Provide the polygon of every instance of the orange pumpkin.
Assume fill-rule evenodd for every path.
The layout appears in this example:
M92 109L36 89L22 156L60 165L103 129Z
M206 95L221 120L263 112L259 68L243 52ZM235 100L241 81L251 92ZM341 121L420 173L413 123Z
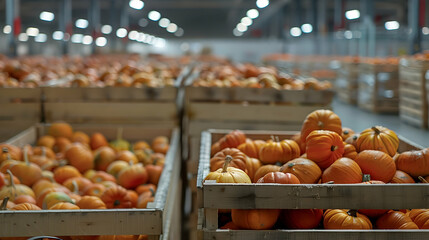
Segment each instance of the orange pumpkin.
M72 177L74 178L70 178L65 181L64 181L62 185L69 189L72 192L83 192L83 191L87 186L92 185L92 183L89 179L82 177Z
M137 149L138 150L150 149L150 145L145 141L140 141L136 142L133 146L134 153Z
M22 152L20 148L9 144L1 143L0 146L2 153L0 156L0 163L2 163L4 161L9 159L20 160L22 159Z
M270 183L289 184L300 184L300 182L298 178L294 175L290 173L276 172L272 172L268 173L257 181L257 183Z
M245 143L246 139L246 137L244 133L242 131L238 130L234 130L223 137L218 141L218 146L214 148L212 146L212 150L211 155L212 156L219 151L220 151L226 148L237 148L240 144Z
M345 141L351 136L355 133L352 129L345 127L343 127L342 130L342 136L341 134L343 141Z
M32 203L20 203L11 208L11 210L15 210L20 211L22 210L25 211L37 210L41 210L41 208L36 205Z
M350 144L354 146L356 149L357 145L357 139L359 138L359 134L354 134L352 135L345 140L346 145L347 144Z
M219 152L214 155L210 160L210 171L212 172L223 167L224 164L227 157L228 156L232 157L229 166L232 167L238 168L246 172L247 172L246 163L247 156L239 150L235 148L225 148Z
M27 151L28 150L24 150L24 158L25 162L19 162L15 164L10 167L10 171L19 179L21 183L31 187L33 184L42 178L42 172L41 168L37 165L33 163L29 162Z
M8 185L9 185L11 177L9 176L11 175L6 174L6 175L0 172L0 190L3 186ZM14 176L13 175L13 179L12 177L14 183L16 184L20 184L20 183L19 179Z
M405 172L413 177L424 176L429 175L429 148L428 148L416 151L407 151L402 153L395 157L395 161L397 169Z
M124 161L113 161L107 168L107 173L108 173L116 178L117 178L119 172L129 166L129 163L128 163Z
M63 192L50 192L45 196L43 200L42 207L44 209L48 209L57 203L62 202L68 202L73 203L73 202L69 195Z
M418 229L429 229L429 210L427 209L413 209L409 212L409 216L414 223L420 228Z
M121 160L130 163L130 162L134 164L139 162L138 159L135 154L130 151L126 150L123 150L118 152L115 160Z
M126 189L120 186L117 186L109 188L102 194L101 199L105 204L108 209L115 208L131 208L132 206L131 196L128 193Z
M293 140L299 145L300 149L300 155L305 154L306 149L306 145L304 140L301 137L301 133L299 133L301 132L297 133L292 136L292 140Z
M280 209L249 209L251 210L243 209L232 209L231 212L232 221L235 225L241 229L262 230L271 229L277 221L280 214Z
M357 154L356 148L353 145L349 144L345 144L344 149L343 157L349 158L354 160L356 158Z
M227 156L223 165L223 167L213 172L211 172L205 177L204 181L208 180L212 181L216 181L218 183L251 183L251 181L247 174L242 170L234 167L229 167L232 157L228 156Z
M90 138L86 133L79 131L75 131L77 132L74 132L71 138L72 142L78 142L89 146L90 142Z
M276 162L285 163L300 156L300 150L299 146L295 141L291 140L286 140L278 141L278 138L277 141L269 141L260 148L259 157L260 161L264 164L275 164Z
M297 158L284 164L279 170L280 171L284 173L290 173L295 175L299 180L302 184L314 184L318 182L322 174L322 172L318 165L314 162L308 159L302 158Z
M61 184L65 182L67 179L75 177L80 177L82 176L78 169L72 166L68 165L64 166L62 166L55 169L54 172L54 177L55 181Z
M116 154L114 150L111 148L107 146L105 146L97 148L94 154L94 161L95 169L97 170L106 171L110 163L114 162L116 158Z
M272 172L278 172L280 170L280 166L275 165L271 165L267 164L269 165L264 165L259 168L255 173L254 175L253 182L257 182L260 178L266 175L267 173Z
M330 131L321 130L317 130L310 133L307 138L306 145L306 150L307 158L313 161L322 169L326 169L334 162L343 155L344 151L344 144L341 137L337 133Z
M359 165L361 169L364 174L369 174L373 180L379 180L385 182L390 182L394 175L395 175L396 169L395 163L391 157L387 154L383 152L379 151L371 150L365 150L360 152L355 159L355 162Z
M61 202L57 203L48 209L51 210L76 210L80 209L77 205L67 202Z
M238 149L249 157L258 159L259 157L259 152L261 148L265 143L265 141L261 140L256 140L246 139L246 142L241 144L237 147Z
M376 150L384 152L388 154L392 157L396 154L399 146L399 140L396 134L391 130L387 128L380 126L376 126L367 129L360 133L356 143L356 148L358 152L366 150Z
M36 202L35 198L29 195L20 195L16 197L14 201L15 204L27 203L36 204Z
M69 163L77 169L82 173L94 167L94 159L91 151L88 149L83 145L79 143L75 143L65 152L65 156Z
M169 140L167 137L163 136L159 136L154 139L153 140L151 146L153 151L157 153L159 153L166 154L169 148Z
M257 170L262 166L262 164L258 159L249 157L247 158L246 159L246 165L247 173L251 180L252 179L253 179Z
M147 204L150 202L153 202L155 198L155 192L150 190L150 191L142 193L138 198L137 203L137 208L147 208Z
M337 133L340 137L342 134L342 130L341 119L333 112L329 110L316 110L308 115L304 121L301 131L301 138L305 143L308 141L307 138L308 135L315 130L328 130Z
M390 182L391 183L415 183L414 179L411 176L404 172L400 170L396 170L395 174Z
M372 229L372 224L368 217L364 215L359 213L355 210L330 209L325 211L323 224L325 229Z
M148 184L144 184L140 185L136 188L136 191L139 195L143 193L151 190L155 192L156 192L156 188L157 189L156 185L149 183Z
M55 144L55 140L56 141L54 137L49 135L47 135L40 137L37 141L37 146L42 146L46 147L50 149L54 149L53 148Z
M48 134L56 138L59 137L64 137L70 139L71 139L72 135L73 135L73 131L72 127L68 123L62 122L55 122L49 127Z
M347 158L340 158L324 171L322 175L322 183L324 183L332 181L337 184L344 184L361 183L363 176L362 172L359 166L356 162L351 159Z
M376 223L376 227L379 229L419 229L419 228L412 220L408 215L400 211L389 211L377 219Z
M56 153L63 153L69 148L72 143L71 142L68 138L62 137L57 137L55 143L53 147L53 151Z
M84 196L75 204L81 209L106 209L106 205L105 204L99 197L95 196Z
M288 209L286 210L282 210L280 217L280 218L285 226L289 229L312 229L317 227L320 223L322 219L323 215L323 210L319 209Z
M32 150L32 155L35 156L33 155L41 156L45 155L47 158L51 159L55 159L56 157L55 152L50 148L44 146L40 146L38 147L33 147Z
M150 165L146 165L145 167L148 173L149 179L149 183L151 183L157 185L161 176L163 170L163 166L154 165L152 164L148 164Z
M128 189L132 189L137 187L138 186L147 182L149 177L147 172L145 168L142 163L138 163L136 164L131 164L123 169L118 173L117 181L119 185Z
M97 133L92 134L90 140L90 145L92 150L95 150L101 147L105 146L109 146L109 144L104 135L100 133L97 132Z
M94 184L89 185L83 189L84 196L85 195L101 197L104 193L106 191L106 187L102 184L98 183L94 183Z
M109 181L117 183L115 177L110 174L103 171L97 171L88 179L92 181L90 182L96 183L100 183L104 181Z
M42 208L43 208L45 198L48 194L53 193L60 192L68 194L70 194L70 191L66 188L62 186L57 187L57 186L53 187L52 187L42 190L40 193L36 198L36 205L37 205Z
M219 228L221 229L226 229L235 230L239 230L241 229L237 226L236 226L232 221L227 223L223 226Z

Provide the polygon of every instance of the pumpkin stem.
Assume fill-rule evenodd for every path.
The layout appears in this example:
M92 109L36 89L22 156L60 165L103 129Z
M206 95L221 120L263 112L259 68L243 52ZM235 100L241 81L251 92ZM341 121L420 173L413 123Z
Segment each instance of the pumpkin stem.
M357 217L357 210L349 210L347 213L348 215L353 217Z
M279 137L277 136L275 136L276 141L279 142L280 142Z
M367 182L371 181L371 175L369 174L364 174L363 177L362 182Z
M349 133L349 132L350 131L346 130L342 132L346 135L350 134Z
M11 155L10 157L9 149L7 147L3 147L2 149L2 153L5 154L6 154L6 158L7 160L11 160Z
M9 186L11 186L14 193L15 199L17 195L16 188L14 181L14 176L12 172L8 169L7 168L7 173L8 173L10 177L10 181Z
M332 145L331 148L331 150L332 152L337 150L338 146L336 146Z
M2 202L0 206L0 210L7 210L7 207L6 209L7 205L8 200L9 202L9 197L5 197Z
M45 158L46 158L46 150L44 146L40 147L42 148L42 157Z
M27 166L31 164L30 163L28 157L28 148L24 148L24 159L25 163Z
M233 158L229 155L228 154L225 158L225 161L222 169L222 173L228 172L227 171L227 169L230 163Z
M381 133L379 129L375 126L374 125L371 129L376 133L374 134L378 134L377 135Z
M423 183L429 183L426 179L421 176L418 176L418 179Z
M271 135L272 142L273 141L275 141L275 139L274 135Z
M322 184L334 184L336 182L332 181L329 181L324 183Z
M154 197L155 196L155 192L154 189L150 188L149 189L150 193L151 191L151 197Z
M323 129L324 125L325 124L321 121L317 121L319 122L317 124L319 128Z
M72 182L73 188L73 193L78 194L79 190L79 187L76 181L77 180L73 180Z
M121 205L120 204L120 200L115 200L113 204L115 206Z

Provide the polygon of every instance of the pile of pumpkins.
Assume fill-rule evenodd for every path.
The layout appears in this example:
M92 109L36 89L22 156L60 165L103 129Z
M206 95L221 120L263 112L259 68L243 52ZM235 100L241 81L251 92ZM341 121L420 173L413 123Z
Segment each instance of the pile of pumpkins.
M165 156L169 148L169 139L165 136L159 136L153 139L151 143L144 141L138 141L132 144L122 138L122 129L118 129L118 135L116 140L108 142L104 135L98 132L90 136L80 131L74 131L69 124L63 122L54 123L49 127L48 134L40 137L37 141L36 146L27 145L21 148L4 143L0 145L1 152L0 157L0 199L2 210L40 210L44 209L55 210L84 209L139 208L146 208L147 204L154 201L156 189L164 167Z
M375 126L358 133L349 128L342 127L340 117L330 110L318 110L309 114L303 123L301 131L288 139L280 139L275 136L268 140L256 140L248 139L244 133L238 130L232 131L211 146L210 172L204 180L214 180L220 183L244 183L307 184L399 184L421 182L426 183L429 178L429 149L416 150L398 153L399 139L393 131L381 126ZM376 209L331 209L327 210L315 209L255 209L247 210L233 209L219 212L225 216L220 219L233 220L221 228L231 229L270 229L274 228L307 229L318 228L322 226L326 229L429 229L429 209L400 210Z

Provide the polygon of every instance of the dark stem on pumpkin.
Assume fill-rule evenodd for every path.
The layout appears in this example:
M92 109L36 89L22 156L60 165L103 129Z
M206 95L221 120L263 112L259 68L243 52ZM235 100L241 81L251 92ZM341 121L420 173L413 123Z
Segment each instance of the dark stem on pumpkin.
M317 124L319 128L323 128L324 127L324 123L322 121L318 121L318 123Z
M7 147L3 147L2 152L2 153L7 155L6 159L7 157L7 160L11 160L11 155L10 157L9 149Z
M369 174L364 174L363 177L362 182L367 182L371 181L371 175Z
M78 194L79 190L79 187L76 181L74 179L72 182L73 188L73 192L77 194Z
M426 179L421 176L418 176L418 179L423 183L429 183Z
M223 173L227 172L227 169L229 165L233 158L229 155L228 154L225 158L225 160L222 170Z
M42 157L45 158L46 156L46 150L44 146L42 146Z
M276 142L280 142L279 137L277 136L275 136Z
M379 129L375 126L374 125L371 129L376 133L374 134L378 134L377 135L381 133Z
M5 197L2 202L0 206L0 210L7 210L7 204L9 200L9 197Z
M332 144L331 149L332 153L333 151L337 150L338 147L333 145Z
M271 135L272 142L273 141L275 141L275 139L274 135Z
M113 204L115 206L121 205L120 204L120 200L115 200Z
M30 165L30 163L28 157L28 148L24 148L24 160L26 165Z
M353 217L357 217L357 210L349 210L347 213L348 215Z
M332 181L329 181L324 183L322 184L334 184L336 182Z
M151 193L151 197L154 197L155 195L155 193L154 189L150 188L149 190Z

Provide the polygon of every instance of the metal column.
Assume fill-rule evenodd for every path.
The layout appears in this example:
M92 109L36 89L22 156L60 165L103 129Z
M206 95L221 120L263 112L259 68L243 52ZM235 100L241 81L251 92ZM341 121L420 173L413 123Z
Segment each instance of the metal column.
M419 9L420 1L421 0L408 0L408 23L410 32L409 37L409 54L413 54L417 53L421 51L421 43L422 35L421 30L419 25L420 13Z
M89 19L89 24L93 41L91 45L91 54L94 54L96 49L96 45L95 44L96 38L100 36L100 32L101 28L100 23L100 1L98 0L91 0L88 19Z
M7 0L6 3L6 25L10 26L12 31L8 36L8 56L13 57L17 56L17 38L21 31L21 23L19 11L20 0Z
M63 0L60 2L59 15L59 28L61 32L63 32L64 36L62 40L61 41L61 53L66 56L69 52L69 41L71 37L72 33L73 26L72 19L72 4L71 0Z
M361 14L362 18L361 29L361 38L359 42L359 55L365 57L375 57L376 39L376 27L374 23L374 4L372 0L361 0Z

